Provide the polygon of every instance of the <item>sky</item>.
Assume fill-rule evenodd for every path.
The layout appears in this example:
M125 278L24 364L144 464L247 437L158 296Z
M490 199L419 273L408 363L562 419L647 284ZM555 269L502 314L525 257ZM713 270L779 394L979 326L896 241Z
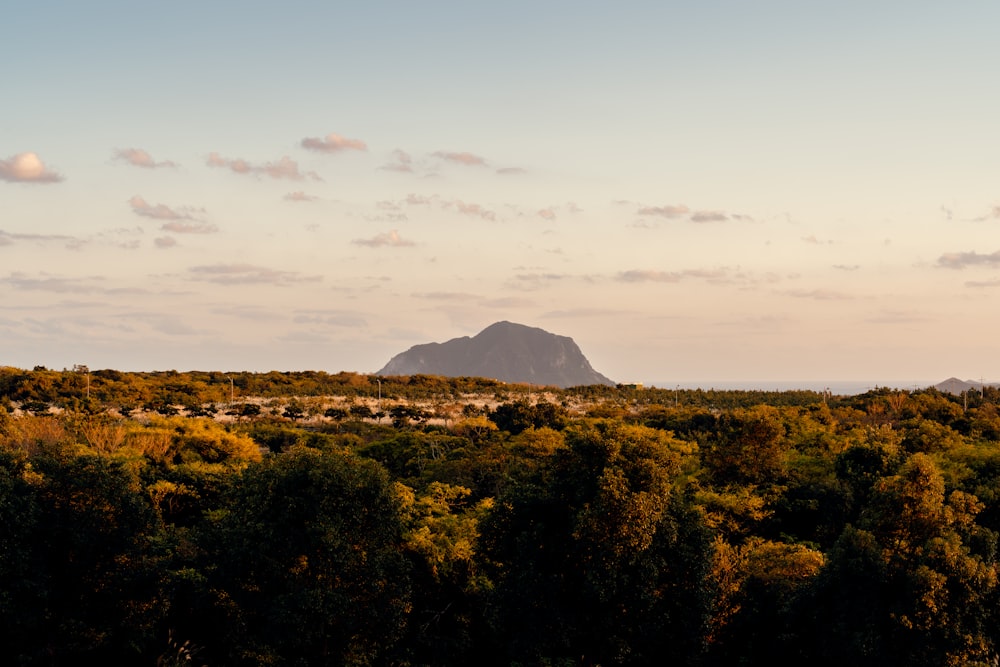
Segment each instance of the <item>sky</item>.
M345 2L182 0L166 3L37 1L0 7L0 366L131 370L376 371L409 346L474 334L503 319L573 338L596 370L618 382L675 383L734 381L933 383L949 378L1000 380L1000 84L1000 2L709 0L701 2Z

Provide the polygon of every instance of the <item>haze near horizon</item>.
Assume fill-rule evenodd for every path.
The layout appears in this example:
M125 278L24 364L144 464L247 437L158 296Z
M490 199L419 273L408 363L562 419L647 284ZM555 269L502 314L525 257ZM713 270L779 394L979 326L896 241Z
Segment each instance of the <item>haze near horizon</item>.
M620 382L914 381L1000 377L994 358L1000 284L1000 90L995 84L1000 4L984 2L707 3L373 3L343 7L320 2L151 4L26 2L2 11L8 55L0 60L5 99L0 119L0 365L59 368L302 370L373 372L410 346L475 334L493 322L507 319L573 338L596 370Z

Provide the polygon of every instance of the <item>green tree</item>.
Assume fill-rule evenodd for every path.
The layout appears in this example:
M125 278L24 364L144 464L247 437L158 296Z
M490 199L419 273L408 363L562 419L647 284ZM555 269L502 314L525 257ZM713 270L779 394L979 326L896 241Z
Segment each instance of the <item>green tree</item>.
M557 449L546 472L513 487L501 500L484 534L488 557L494 564L499 642L509 652L508 659L536 664L572 660L584 664L644 664L670 658L677 664L693 663L701 653L706 635L709 604L708 575L710 567L711 537L698 510L673 485L689 446L653 429L614 422L595 422L567 429L565 449Z
M220 625L193 641L201 645L223 644L224 654L215 654L216 661L232 664L310 665L315 664L367 665L392 648L404 629L409 603L409 579L401 548L403 531L399 505L387 475L379 465L344 452L297 447L247 468L236 483L210 536L209 547L214 567L209 581L216 597Z
M751 409L739 409L724 413L718 418L715 435L703 449L702 460L716 484L771 484L785 476L785 456L787 449L784 424L777 408L766 406L759 406Z
M38 475L29 476L37 497L37 529L31 533L34 549L31 579L36 587L35 609L39 610L40 623L14 638L26 662L50 661L57 664L79 661L125 664L136 662L154 634L162 609L156 582L156 570L149 547L155 528L155 517L133 465L123 460L89 455L36 458L33 463Z
M485 631L483 614L485 594L490 588L490 582L482 573L478 556L479 524L493 506L492 498L471 503L471 491L466 488L433 481L422 495L418 495L408 487L397 485L405 520L404 548L413 565L413 586L412 607L403 656L415 664L475 664L483 661L475 650Z
M976 517L983 505L972 495L958 491L947 494L942 475L930 456L918 453L910 457L894 475L880 479L873 487L869 504L862 514L857 528L847 528L830 555L828 566L817 579L816 595L808 601L808 611L819 619L814 629L816 654L809 658L822 664L943 665L993 664L999 658L993 629L997 587L996 534L977 525Z

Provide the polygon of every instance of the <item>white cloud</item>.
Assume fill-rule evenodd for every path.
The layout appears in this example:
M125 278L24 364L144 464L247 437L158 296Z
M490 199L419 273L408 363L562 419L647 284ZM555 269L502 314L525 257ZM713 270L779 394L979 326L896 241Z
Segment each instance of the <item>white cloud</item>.
M116 149L113 158L124 161L131 165L144 168L171 168L177 166L173 161L156 161L146 150L135 148L128 148L124 149Z
M305 202L316 201L319 197L309 195L302 191L296 191L287 194L282 198L287 201L300 202Z
M277 179L284 179L300 181L308 178L318 181L322 181L318 174L312 172L300 173L298 164L288 156L284 156L275 162L269 162L262 165L255 165L241 158L232 159L223 157L212 151L206 161L207 166L215 168L227 168L236 173L250 175L262 175Z
M466 166L485 166L486 162L484 158L467 152L450 152L438 151L433 154L434 156L449 162L460 164Z
M348 150L367 151L367 145L362 141L355 139L350 139L335 133L330 133L326 137L320 138L306 138L301 140L301 146L306 149L330 153L342 152Z
M36 153L26 152L12 156L6 160L0 160L0 180L11 182L38 183L55 183L63 180L62 176L55 172L48 169Z

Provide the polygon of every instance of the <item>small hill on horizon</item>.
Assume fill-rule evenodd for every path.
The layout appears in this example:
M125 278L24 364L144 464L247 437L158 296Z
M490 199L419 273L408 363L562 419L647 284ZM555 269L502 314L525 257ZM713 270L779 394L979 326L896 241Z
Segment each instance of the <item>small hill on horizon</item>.
M553 334L538 328L502 321L491 325L475 336L455 338L444 343L429 343L416 345L392 358L376 375L393 376L423 374L450 377L477 377L490 378L505 382L554 386L562 388L600 384L611 385L615 383L594 369L572 338Z
M965 380L965 381L952 377L935 385L936 389L944 393L950 393L954 395L961 395L963 392L971 390L978 390L984 386L996 387L997 383L985 383L981 381Z

